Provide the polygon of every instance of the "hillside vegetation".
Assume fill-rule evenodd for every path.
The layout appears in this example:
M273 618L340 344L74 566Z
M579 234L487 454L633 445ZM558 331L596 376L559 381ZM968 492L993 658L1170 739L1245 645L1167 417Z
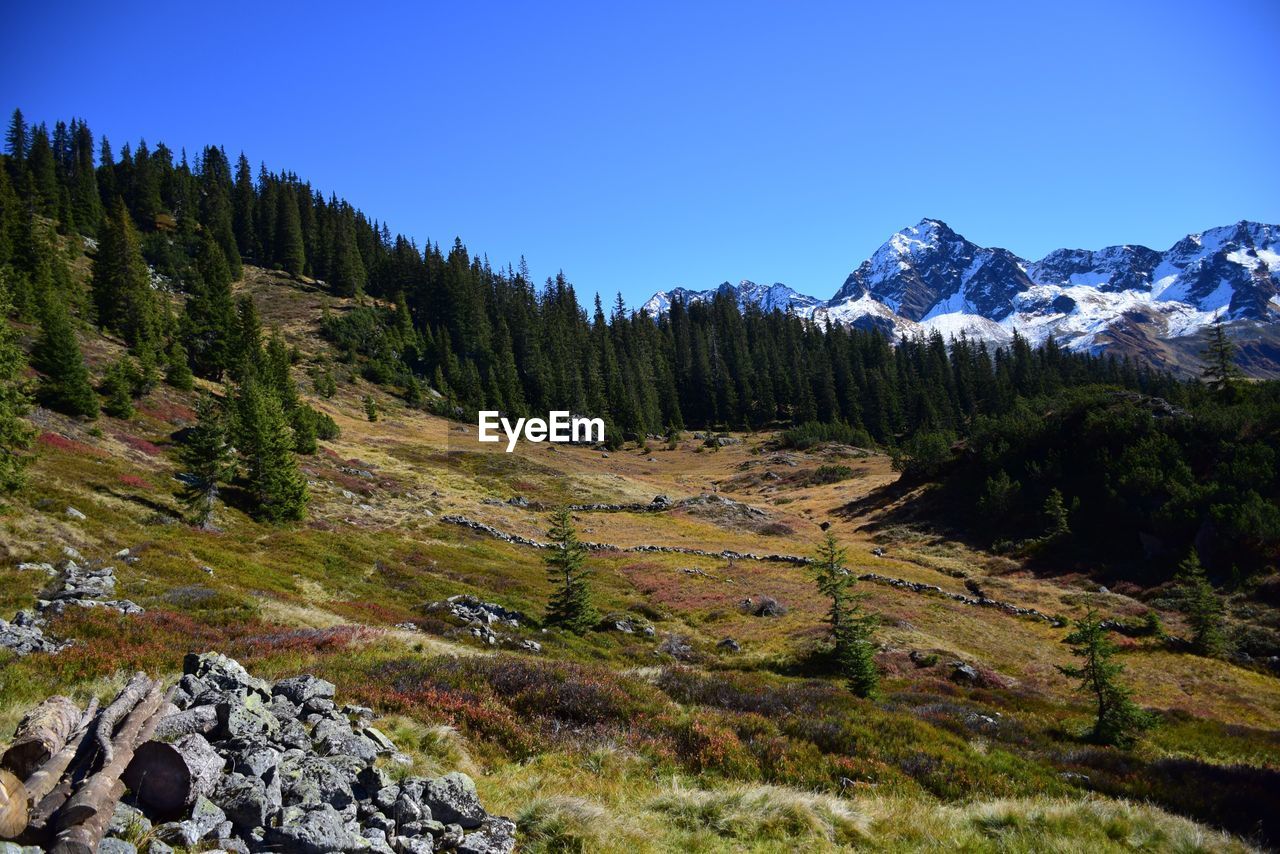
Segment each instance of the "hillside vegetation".
M50 692L106 697L136 668L176 678L185 652L218 649L268 678L313 671L368 707L421 774L458 769L474 776L487 809L516 819L521 851L936 850L1248 850L1280 841L1272 804L1280 779L1280 684L1266 657L1275 654L1275 535L1249 521L1274 510L1274 391L1269 385L1198 388L1131 366L1025 347L991 355L982 372L955 371L984 353L925 342L894 350L876 336L808 329L781 315L741 319L726 305L689 313L689 352L729 354L735 336L752 344L698 385L663 375L662 340L679 350L679 322L620 315L590 323L565 284L537 293L516 274L494 274L460 249L437 262L288 175L233 181L225 155L208 148L194 170L143 147L95 166L79 124L48 169L38 131L0 171L4 289L13 305L0 346L0 420L7 505L1 518L0 614L35 608L66 548L115 567L116 594L146 609L69 608L43 625L45 635L74 642L60 652L0 653L0 732ZM482 402L520 413L551 403L588 412L596 382L617 435L604 447L523 444L516 454L476 442L469 411ZM1063 669L1080 663L1067 639L1090 612L1105 622L1118 684L1156 725L1117 747L1097 737L1094 702ZM849 602L877 620L869 641L878 685L857 696L812 564L827 533L846 551ZM546 619L556 583L545 562L553 509L566 506L585 551L593 624L577 632ZM1104 518L1142 530L1165 519L1123 490L1164 489L1180 455L1188 461L1154 567L1123 538L1116 579L1094 574ZM1190 571L1170 580L1190 549L1189 519L1207 515L1242 550L1204 550L1209 592ZM737 385L739 366L760 358L755 376L807 377L810 364L831 366L832 396ZM1024 494L974 523L955 507L990 497L1002 471ZM445 601L462 594L519 614L507 622L469 622ZM1207 619L1230 648L1195 646ZM757 341L794 347L780 364ZM1116 461L1134 445L1148 450L1130 465ZM863 368L843 387L836 365ZM885 404L873 411L854 386Z

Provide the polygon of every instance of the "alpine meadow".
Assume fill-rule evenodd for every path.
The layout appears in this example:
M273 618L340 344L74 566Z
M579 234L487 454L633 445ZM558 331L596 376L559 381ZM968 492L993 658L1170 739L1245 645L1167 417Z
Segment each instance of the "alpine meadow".
M1280 849L1280 224L1194 207L1172 242L1073 249L1047 225L1027 256L973 242L934 217L853 250L821 299L779 283L688 287L531 272L531 261L403 232L404 209L354 205L416 132L377 142L335 187L310 180L325 135L291 126L301 164L256 161L248 120L199 148L163 143L164 110L117 140L62 91L67 116L12 109L0 169L0 851L158 853L207 851L400 854L549 852L1038 851L1254 852ZM469 216L512 204L473 172L474 198L440 196ZM441 137L465 134L461 98L489 90L461 75L457 102L435 113ZM573 182L543 206L572 233ZM703 251L654 243L648 252L680 264ZM697 124L675 106L664 133ZM691 163L669 156L662 165L701 181ZM648 258L616 258L617 267L658 268ZM974 237L992 229L973 207Z

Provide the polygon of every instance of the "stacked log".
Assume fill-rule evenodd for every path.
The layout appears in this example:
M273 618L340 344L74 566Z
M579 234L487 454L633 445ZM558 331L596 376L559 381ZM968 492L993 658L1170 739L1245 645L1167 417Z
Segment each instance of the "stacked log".
M167 710L161 684L138 672L109 704L100 710L96 698L83 710L68 697L56 696L43 701L23 717L13 741L0 760L0 838L19 840L65 854L96 851L125 787L122 775L140 745L149 741Z

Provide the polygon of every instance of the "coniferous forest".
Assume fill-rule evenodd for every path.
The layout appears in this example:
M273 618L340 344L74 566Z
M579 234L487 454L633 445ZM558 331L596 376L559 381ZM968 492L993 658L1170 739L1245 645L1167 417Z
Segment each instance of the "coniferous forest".
M1015 541L1042 522L1043 506L1056 491L1086 556L1111 560L1182 554L1195 538L1212 543L1214 569L1247 576L1273 559L1280 536L1276 457L1279 404L1272 383L1246 384L1233 374L1228 341L1208 358L1207 382L1184 382L1144 365L1015 339L1007 348L935 336L895 344L876 331L821 327L787 314L740 307L729 295L688 306L677 301L662 318L628 310L619 296L607 310L597 294L590 309L564 274L535 284L523 263L497 267L462 244L419 243L287 170L275 171L213 145L191 154L144 142L115 146L80 120L32 125L16 110L8 128L0 188L0 259L14 316L41 328L32 358L42 377L37 397L49 407L91 418L100 408L71 331L77 320L113 333L128 343L133 357L108 375L102 404L117 412L161 378L189 385L191 376L236 381L230 428L250 455L247 468L270 486L256 489L263 518L296 519L305 511L306 494L288 450L314 451L316 435L334 429L298 400L288 373L289 353L277 336L266 340L251 303L235 303L231 288L246 263L279 270L359 302L353 309L320 317L323 334L366 378L393 389L409 402L455 417L483 408L519 415L562 409L606 418L609 446L675 431L792 427L793 438L837 427L845 442L892 449L907 478L945 480L959 507L983 509L972 527L993 542ZM91 288L83 293L71 283L64 238L83 236L92 262ZM1084 387L1109 387L1106 407L1082 406ZM1191 421L1161 419L1161 407L1194 415Z

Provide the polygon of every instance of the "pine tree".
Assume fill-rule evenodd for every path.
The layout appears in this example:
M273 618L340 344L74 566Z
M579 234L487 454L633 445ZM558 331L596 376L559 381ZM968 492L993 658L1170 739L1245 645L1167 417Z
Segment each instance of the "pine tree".
M30 459L23 452L30 448L34 432L23 418L31 405L23 372L26 360L17 342L16 334L8 319L11 307L3 274L0 272L0 495L14 492L23 485L25 469Z
M1207 576L1196 551L1192 549L1180 565L1175 581L1180 608L1186 615L1192 629L1192 645L1194 650L1201 655L1216 657L1224 652L1226 645L1223 623L1223 605Z
M872 697L876 693L880 674L874 659L874 631L878 623L876 615L862 613L860 602L862 597L849 593L856 577L846 568L846 550L839 547L833 534L829 530L818 548L813 566L815 581L820 593L831 602L828 612L835 660L850 691L860 697Z
M180 390L189 391L194 388L194 378L190 367L187 353L181 342L175 338L170 343L165 355L165 381L173 387Z
M39 382L38 397L43 405L66 414L92 419L98 416L98 401L70 319L62 300L51 297L44 299L41 314L40 334L33 349L33 365L44 375Z
M307 487L293 452L295 441L284 412L274 394L257 379L251 375L242 382L237 395L238 444L244 463L248 489L254 503L253 512L258 519L275 522L302 519L308 502Z
M1229 398L1234 395L1235 388L1243 374L1235 362L1235 344L1227 337L1221 316L1212 325L1208 345L1201 355L1205 363L1202 372L1202 377L1208 386L1224 398Z
M1069 512L1061 491L1055 487L1050 492L1046 499L1043 510L1045 516L1048 521L1048 527L1046 538L1052 540L1070 535L1069 518Z
M552 545L545 560L548 578L556 590L549 599L545 619L546 623L562 627L577 634L585 633L597 622L597 616L591 603L591 592L589 582L590 570L585 567L586 550L577 537L570 512L562 507L553 514L549 537Z
M126 356L111 365L105 373L101 391L105 399L102 408L108 415L122 419L130 419L134 413L133 400L132 396L135 370L128 362Z
M304 273L306 265L305 245L301 228L297 193L293 187L284 183L279 188L277 199L276 234L274 244L276 255L275 259L285 271L294 276L299 276Z
M375 399L369 395L365 395L362 400L363 409L369 422L377 422L379 415L378 408Z
M1132 700L1132 691L1121 683L1120 677L1124 670L1124 666L1112 660L1116 649L1096 613L1091 610L1084 618L1076 622L1076 629L1065 638L1066 642L1071 645L1073 654L1084 661L1080 667L1058 667L1064 675L1079 680L1079 691L1093 697L1096 704L1096 717L1090 736L1100 743L1124 747L1131 746L1139 734L1155 725L1156 718L1138 707Z
M139 238L123 202L118 200L106 222L93 265L92 292L99 325L121 335L131 347L154 347L158 344L160 322L159 311L151 286L150 273L141 253Z
M233 339L236 323L236 313L231 290L231 274L227 266L224 254L208 233L202 236L197 252L195 268L188 281L189 296L185 305L181 325L183 340L194 372L199 376L216 381L233 365Z
M192 524L206 528L211 525L216 502L222 486L233 477L235 468L234 453L228 441L221 413L215 401L210 397L203 397L197 405L197 423L191 430L179 451L180 473L177 478L183 483L181 498L189 512Z
M838 643L843 639L849 603L849 591L855 579L845 566L847 551L839 546L833 534L829 530L818 548L815 560L812 565L817 588L824 597L830 600L828 619L833 637Z

